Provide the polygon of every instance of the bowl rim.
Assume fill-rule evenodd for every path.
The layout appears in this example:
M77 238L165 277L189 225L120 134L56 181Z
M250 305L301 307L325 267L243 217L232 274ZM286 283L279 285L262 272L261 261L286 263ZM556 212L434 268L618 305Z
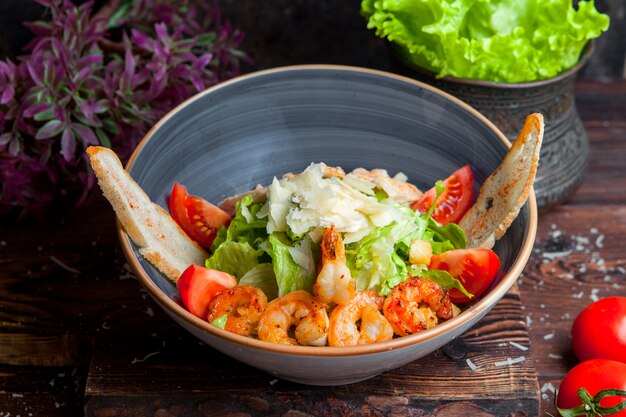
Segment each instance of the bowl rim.
M189 325L211 335L248 348L260 350L270 353L323 357L341 357L373 354L402 348L429 340L469 323L475 316L486 312L491 304L495 305L509 290L522 272L531 254L536 234L538 216L535 192L532 188L528 200L530 212L527 232L522 246L509 271L488 294L457 316L428 330L388 341L365 345L342 347L291 346L272 343L235 334L219 328L193 315L174 300L161 291L144 270L133 250L131 241L119 222L116 227L122 250L131 267L141 284L160 305L164 309ZM397 80L425 89L442 96L462 107L483 122L508 148L512 144L503 133L490 121L474 108L457 98L432 86L404 76L379 70L345 65L321 64L309 64L277 67L248 73L220 83L194 95L171 110L148 131L138 144L124 168L129 171L146 143L163 124L190 103L216 91L242 81L277 73L307 70L314 70L364 73Z

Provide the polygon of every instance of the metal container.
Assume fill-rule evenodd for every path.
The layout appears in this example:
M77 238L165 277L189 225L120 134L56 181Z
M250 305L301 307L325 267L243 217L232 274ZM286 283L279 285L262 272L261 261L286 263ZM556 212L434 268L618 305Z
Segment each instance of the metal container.
M473 106L495 124L511 141L515 140L527 115L536 112L543 113L546 123L543 143L540 155L540 161L534 186L539 209L544 209L563 201L574 193L585 177L589 154L589 141L575 106L574 89L575 76L588 60L593 51L593 44L589 44L584 51L578 63L567 71L549 79L525 83L506 83L448 77L436 78L433 74L402 61L413 70L412 76L447 92Z

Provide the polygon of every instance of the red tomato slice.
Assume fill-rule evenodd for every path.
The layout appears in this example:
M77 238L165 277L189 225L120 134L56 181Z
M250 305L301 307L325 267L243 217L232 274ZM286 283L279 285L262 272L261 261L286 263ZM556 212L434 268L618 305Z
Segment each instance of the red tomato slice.
M185 307L194 315L205 320L208 320L209 306L210 302L216 295L225 290L235 287L238 284L236 278L224 272L206 268L196 265L190 265L181 275L177 282L177 288L181 299Z
M453 173L444 181L445 189L438 199L432 216L439 224L444 225L452 222L456 223L460 220L470 207L472 203L474 195L473 188L473 175L469 165L465 165ZM434 186L424 194L421 199L413 203L411 207L415 210L425 213L428 211L436 197L436 190Z
M497 255L492 250L481 248L475 248L471 249L460 249L452 250L433 256L430 265L430 269L441 270L448 271L452 276L460 281L468 292L474 295L471 300L474 300L481 296L490 286L497 274L500 268L500 261ZM470 302L470 298L454 288L449 291L449 296L452 302L459 303Z
M573 347L577 357L581 361L594 358L603 358L618 361L626 364L626 297L613 296L601 299L588 305L577 317L572 326L571 334Z
M178 183L174 183L170 197L169 206L171 215L187 235L201 246L205 248L209 248L221 226L227 226L231 220L231 216L223 210L216 206L199 197L189 195L186 188L182 185Z
M607 389L626 390L626 364L620 362L604 359L592 359L580 363L569 371L561 382L558 392L557 399L557 406L561 409L568 409L576 407L583 403L577 393L578 389L584 387L593 398L600 390ZM616 405L623 401L626 401L626 397L613 396L604 398L600 401L600 405L604 407L611 407ZM621 411L610 415L613 417L626 417L626 410Z

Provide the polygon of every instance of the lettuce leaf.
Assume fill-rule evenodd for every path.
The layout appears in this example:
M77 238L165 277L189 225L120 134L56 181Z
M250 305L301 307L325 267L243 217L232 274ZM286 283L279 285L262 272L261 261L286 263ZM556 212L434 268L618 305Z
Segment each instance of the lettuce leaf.
M256 214L263 205L253 202L252 196L246 196L236 204L236 214L227 228L223 227L219 230L211 248L213 253L205 262L205 267L226 272L238 278L242 277L249 271L258 265L263 259L264 252L261 246L268 239L266 230L267 220L257 218Z
M576 10L570 0L391 0L362 0L361 13L368 20L367 27L375 30L377 35L390 41L399 54L415 65L436 73L438 77L448 76L504 82L528 82L552 77L570 68L576 64L584 47L590 39L598 38L609 27L609 16L597 12L593 1L580 1Z
M236 205L236 214L227 228L221 227L211 246L211 251L214 252L225 242L234 241L246 241L257 249L261 243L267 239L267 234L266 229L267 223L267 219L258 219L257 214L263 205L259 203L253 203L253 197L249 195L240 200Z
M221 329L225 329L226 321L227 323L228 314L224 314L216 318L212 321L209 323Z
M228 241L219 246L213 255L206 260L205 265L207 268L222 271L230 274L238 278L240 278L250 270L259 264L258 259L263 253L262 249L254 249L247 241Z
M468 292L460 281L452 276L448 271L440 270L429 270L424 266L420 266L412 265L410 269L410 275L429 279L435 282L444 289L449 289L456 288L469 298L474 298L473 294Z
M314 270L310 271L295 262L290 252L293 246L285 233L279 232L274 232L269 237L269 245L270 243L269 254L272 259L272 264L278 287L278 296L280 297L293 291L302 290L311 291L316 278Z
M248 271L239 281L239 285L250 285L262 290L269 300L272 300L278 297L278 286L274 272L273 265L270 263L261 263Z
M356 284L357 290L373 289L383 295L387 295L394 286L406 280L409 275L409 250L411 242L415 239L421 239L430 242L433 248L433 253L440 253L447 250L466 248L466 237L462 229L458 225L451 223L442 227L433 220L428 213L422 214L414 211L407 207L405 213L408 220L401 222L394 222L387 226L376 228L360 241L346 245L346 260Z

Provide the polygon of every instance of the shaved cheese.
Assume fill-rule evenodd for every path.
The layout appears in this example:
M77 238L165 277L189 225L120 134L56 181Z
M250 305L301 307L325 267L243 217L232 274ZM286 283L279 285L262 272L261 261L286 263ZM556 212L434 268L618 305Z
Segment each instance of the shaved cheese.
M335 229L345 234L344 240L346 244L360 240L375 228L387 226L393 222L404 223L411 220L410 214L390 198L379 202L375 197L373 191L375 185L367 180L348 175L343 180L336 177L324 178L325 168L322 164L312 164L299 175L286 177L280 180L274 178L268 189L267 207L258 212L259 217L268 217L267 233L290 231L293 235L303 235L318 227L326 228L334 225Z

